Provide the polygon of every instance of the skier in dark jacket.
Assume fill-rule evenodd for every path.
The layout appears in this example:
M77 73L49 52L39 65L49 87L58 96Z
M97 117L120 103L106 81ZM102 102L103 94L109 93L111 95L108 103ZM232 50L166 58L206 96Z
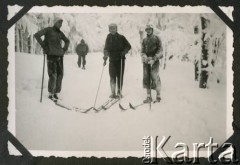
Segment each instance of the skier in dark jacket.
M88 46L83 39L82 39L80 44L77 45L76 50L76 51L78 55L78 65L80 69L81 65L81 60L83 65L82 68L83 69L85 69L86 61L86 56L88 52L89 48L88 50Z
M145 32L146 30L147 36L147 37L143 39L142 46L141 54L143 65L143 87L147 89L147 99L142 102L147 103L148 103L152 101L151 93L151 89L155 89L156 91L156 102L160 102L161 99L160 92L161 83L159 73L159 59L163 58L162 49L162 45L161 41L157 36L153 34L153 29L152 25L146 25Z
M49 98L55 102L58 98L57 94L60 93L62 85L63 73L63 57L68 48L69 44L69 40L60 29L62 25L63 20L60 18L55 18L53 27L48 27L41 30L34 35L34 36L39 43L43 49L44 53L47 54L47 61L48 73L49 77L48 86ZM65 42L63 49L61 44L62 40ZM44 41L40 38L44 35Z
M106 65L106 62L109 56L109 67L110 81L111 93L110 98L122 97L121 90L122 92L123 79L125 64L125 56L131 48L131 46L125 37L117 32L117 25L115 24L110 24L109 27L109 32L110 32L107 36L105 44L104 53L104 58L103 56L104 61L104 65ZM117 87L118 85L117 96L115 92L116 86L116 79L117 81Z

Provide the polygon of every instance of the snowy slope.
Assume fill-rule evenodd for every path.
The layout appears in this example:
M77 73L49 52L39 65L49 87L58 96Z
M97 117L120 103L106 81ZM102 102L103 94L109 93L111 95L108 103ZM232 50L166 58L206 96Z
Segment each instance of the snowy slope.
M222 143L226 137L226 86L219 84L210 84L210 89L202 89L198 88L198 83L194 81L193 63L173 61L168 63L166 70L161 70L160 74L162 82L162 102L159 104L154 104L150 111L148 105L144 105L136 110L128 110L123 112L119 109L117 104L109 110L96 113L92 111L86 114L66 110L56 106L47 99L47 84L48 76L45 70L45 74L43 102L39 102L40 97L41 77L43 56L16 53L16 129L17 137L28 149L35 150L66 150L103 151L142 151L142 138L146 135L172 136L166 148L172 150L176 142L184 142L190 145L195 142L208 142L211 135L214 139L214 142ZM102 68L102 53L95 53L87 55L87 61L86 70L82 70L77 67L77 55L65 55L63 87L60 98L68 103L83 108L89 108L93 105ZM134 105L140 104L146 96L146 92L142 87L142 66L140 58L136 56L132 57L128 56L126 63L126 68L123 91L124 98L122 102L123 107L128 107L129 101ZM107 65L104 69L104 73L97 102L97 107L107 99L110 93L108 67Z

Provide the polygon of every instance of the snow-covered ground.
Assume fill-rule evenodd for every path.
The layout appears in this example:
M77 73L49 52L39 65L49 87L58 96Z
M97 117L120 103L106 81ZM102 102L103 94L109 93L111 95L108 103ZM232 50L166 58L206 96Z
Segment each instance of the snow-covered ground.
M86 114L66 110L60 107L55 106L48 98L47 86L48 76L45 69L45 76L43 98L43 103L39 102L40 96L43 56L16 53L16 136L28 149L35 150L70 150L74 151L78 150L85 151L143 151L142 138L148 135L152 136L157 135L161 138L163 136L173 136L165 148L171 150L177 142L184 142L190 146L192 143L203 142L207 143L210 137L214 137L214 142L221 143L226 139L226 85L218 84L210 84L210 89L202 89L198 88L198 84L194 79L193 63L173 61L167 64L166 70L161 70L160 74L162 83L162 100L160 104L153 104L150 111L148 105L141 106L135 110L122 111L118 108L118 104L114 105L111 109L97 113L91 111ZM87 61L86 70L79 69L77 66L77 55L66 55L64 61L64 73L63 86L60 98L69 104L84 108L88 108L93 106L100 77L103 62L101 53L95 53L87 55ZM142 87L142 66L140 57L136 56L127 56L123 92L124 98L121 104L127 108L130 101L133 105L140 104L146 96L146 92ZM105 66L104 72L96 107L108 99L110 92L108 66ZM153 94L155 98L155 92Z

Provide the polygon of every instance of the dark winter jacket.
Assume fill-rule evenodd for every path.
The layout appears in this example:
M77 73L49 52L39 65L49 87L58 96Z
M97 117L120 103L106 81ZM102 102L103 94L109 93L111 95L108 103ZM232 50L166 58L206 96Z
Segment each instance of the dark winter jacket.
M157 36L152 34L151 36L147 36L147 37L143 39L141 52L142 54L146 54L149 57L156 57L157 59L161 58L162 54L162 45L161 41Z
M81 43L77 45L76 50L77 54L81 56L82 55L86 55L87 54L89 49L88 50L88 45L85 43Z
M46 54L50 55L63 56L66 51L67 51L69 44L69 40L64 34L64 33L55 27L48 27L41 30L34 35L36 39L42 47L44 50ZM61 44L62 40L65 42L63 49ZM42 41L41 37L44 36L45 36L44 41Z
M108 56L110 59L110 61L116 61L121 59L121 55L125 60L125 54L131 49L131 45L130 44L127 40L123 35L117 33L114 35L113 36L110 32L107 37L106 39L104 51L104 56Z

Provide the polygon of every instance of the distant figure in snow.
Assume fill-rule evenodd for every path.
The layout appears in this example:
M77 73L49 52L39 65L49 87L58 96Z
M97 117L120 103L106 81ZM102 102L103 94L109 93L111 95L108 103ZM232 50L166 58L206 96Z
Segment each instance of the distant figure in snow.
M106 65L106 62L109 56L109 67L110 81L111 93L110 98L113 98L122 97L121 91L122 92L123 79L125 64L125 56L131 48L131 46L125 37L117 32L117 25L113 23L109 25L109 32L110 32L107 36L104 49L104 58L103 56L104 61L104 65ZM117 96L115 92L116 86L116 81L118 87L117 94Z
M44 53L48 54L47 55L47 65L49 78L48 85L49 99L54 100L52 101L57 101L58 97L57 94L60 93L62 85L63 74L64 70L63 65L63 59L64 55L68 48L69 44L69 40L60 29L62 25L63 20L62 19L58 17L54 19L54 26L45 28L37 32L34 36L43 49ZM62 39L65 43L64 47L61 46ZM44 35L44 41L40 38Z
M77 45L76 50L76 51L78 55L78 65L80 69L81 65L81 60L82 62L82 69L85 69L86 61L86 56L88 52L89 51L88 46L85 42L84 39L82 39L80 44Z
M160 93L161 83L159 73L159 59L163 58L162 49L162 45L161 41L157 36L153 34L153 26L151 25L146 25L145 32L146 30L147 36L147 37L143 39L142 44L141 54L143 65L143 87L147 89L147 96L146 100L142 101L145 103L148 103L152 102L151 92L151 88L156 90L156 102L160 102L161 98Z

